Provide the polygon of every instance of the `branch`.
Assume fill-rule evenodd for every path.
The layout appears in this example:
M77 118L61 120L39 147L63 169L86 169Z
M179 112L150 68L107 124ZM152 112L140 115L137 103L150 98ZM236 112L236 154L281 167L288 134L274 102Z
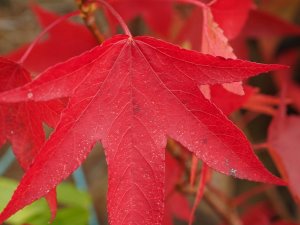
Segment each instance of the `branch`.
M99 43L102 43L105 39L104 35L101 33L97 26L94 14L96 7L94 7L94 4L85 4L86 2L86 0L76 0L76 2L81 13L81 16L89 30L90 30Z

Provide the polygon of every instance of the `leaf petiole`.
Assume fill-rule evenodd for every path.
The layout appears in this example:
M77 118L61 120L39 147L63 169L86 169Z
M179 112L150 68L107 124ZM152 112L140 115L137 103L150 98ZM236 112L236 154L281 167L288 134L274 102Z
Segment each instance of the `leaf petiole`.
M104 5L118 21L125 33L127 35L131 38L132 38L132 35L128 27L121 16L120 15L110 4L103 0L90 0L86 2L89 3L95 3L100 5Z

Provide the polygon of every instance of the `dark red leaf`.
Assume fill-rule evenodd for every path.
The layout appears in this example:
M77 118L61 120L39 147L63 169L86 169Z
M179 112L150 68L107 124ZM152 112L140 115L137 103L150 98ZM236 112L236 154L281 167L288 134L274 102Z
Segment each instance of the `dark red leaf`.
M277 85L281 90L286 84L287 88L287 98L291 98L293 106L297 108L298 111L300 111L300 87L298 83L295 80L294 75L298 76L298 74L293 74L295 73L299 73L297 69L298 61L300 54L299 48L296 46L294 47L293 47L289 50L283 53L279 56L278 57L277 61L292 68L295 68L295 70L291 69L291 70L277 72L275 77L274 75L274 77Z
M221 109L224 114L229 115L233 112L241 108L255 92L255 88L248 86L244 86L245 95L238 95L233 93L226 90L220 85L213 85L210 92L211 96L211 100L217 107Z
M242 217L243 224L248 225L271 225L271 218L276 214L272 208L268 203L264 202L263 203L259 203L251 207L246 211Z
M195 50L200 51L202 50L202 43L203 17L203 12L201 8L200 7L196 7L193 11L189 17L185 22L184 26L181 29L177 38L176 42L180 43L178 44L186 43L190 44L191 48Z
M294 196L296 200L300 203L300 188L299 183L300 175L298 171L300 169L298 160L299 158L299 152L298 147L300 143L300 117L296 116L291 116L283 118L279 117L275 118L270 126L269 131L269 142L272 147L271 153L273 156L277 164L279 169L288 182L289 187Z
M90 49L96 46L97 42L93 36L90 32L85 26L67 21L63 21L52 29L50 30L49 35L46 39L37 44L33 49L29 56L23 64L28 70L35 72L40 72L51 66L55 64L66 60L72 57ZM43 29L59 18L59 16L45 10L37 5L33 5L32 8L33 11L36 15ZM27 49L29 45L25 45L5 56L13 60L20 60L21 57Z
M254 38L267 37L281 36L296 35L300 35L300 27L292 24L266 12L260 10L252 9L249 14L249 18L242 33L245 36Z
M58 121L63 105L60 101L54 100L37 103L30 102L16 103L0 103L0 110L1 117L0 124L0 145L3 145L7 141L11 142L13 151L22 169L26 171L29 168L45 141L45 135L43 129L43 121L47 121L49 126L54 126ZM30 74L20 65L12 61L2 57L0 57L0 91L6 91L23 85L31 81ZM56 212L56 195L54 190L46 196L50 207L53 218Z
M277 215L275 210L271 205L266 202L262 202L252 206L248 209L247 210L242 217L242 221L244 225L296 225L299 224L294 222L288 221L278 220L275 219Z
M186 197L183 195L177 192L175 192L170 195L165 204L166 211L165 214L163 225L173 225L173 217L184 221L188 221L189 217L191 212L189 203Z
M147 25L154 31L164 35L168 35L173 16L172 9L172 5L173 5L172 1L146 0L108 0L111 6L121 15L124 20L128 22L137 17L140 16L144 19ZM107 14L110 21L111 28L114 30L118 24L114 17L113 18L108 12Z
M31 102L17 103L5 103L1 104L0 109L1 115L0 128L2 144L7 140L11 142L15 154L23 169L27 169L30 164L44 142L45 141L45 137L42 125L43 120L49 125L53 127L57 124L61 112L64 106L61 101L51 101L35 103ZM30 74L18 64L0 56L0 76L1 82L0 91L3 92L26 84L31 81Z
M230 42L239 58L247 59L249 56L248 48L246 42L248 38L267 38L282 37L286 36L295 35L300 36L300 30L299 26L290 23L276 16L260 10L256 9L252 9L250 12L249 17L242 31L240 36Z
M191 212L189 204L187 198L176 190L176 186L180 181L184 173L184 168L169 154L171 153L166 152L166 166L165 179L166 177L165 186L165 211L163 225L173 225L173 217L187 221L188 221Z
M211 6L212 13L216 21L224 31L225 35L230 39L234 38L240 33L248 18L249 12L252 6L253 5L252 0L242 0L244 1L236 0L217 0Z

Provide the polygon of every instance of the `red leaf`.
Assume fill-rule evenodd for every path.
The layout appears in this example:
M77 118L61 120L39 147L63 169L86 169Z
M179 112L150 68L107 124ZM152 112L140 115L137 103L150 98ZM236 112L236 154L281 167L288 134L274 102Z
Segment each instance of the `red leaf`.
M215 21L211 12L210 8L206 7L207 8L203 8L203 31L202 46L202 50L200 50L204 53L209 54L216 56L221 56L225 58L236 58L231 47L228 42L228 40L223 33L223 31L218 25Z
M188 221L190 213L190 207L187 198L182 194L176 191L176 185L180 182L180 178L183 177L184 169L167 151L165 157L166 162L165 183L165 194L166 198L165 203L164 225L173 225L173 217L175 217L183 220Z
M264 65L245 61L220 58L189 51L151 37L130 37L123 35L115 37L86 53L49 69L28 85L0 96L1 101L44 101L69 96L71 101L63 113L59 124L36 158L35 162L23 178L11 201L0 216L0 223L18 210L44 195L74 171L86 157L95 143L101 141L105 150L109 173L108 207L110 224L161 224L163 217L164 203L165 151L168 136L179 142L209 166L220 172L244 179L279 184L284 184L281 180L269 173L254 154L245 136L209 101L205 99L198 88L198 85L237 82L261 72L284 68L278 65Z
M50 30L49 35L46 40L42 41L35 46L29 56L23 64L28 70L35 72L40 72L53 65L60 62L64 61L68 59L92 48L96 46L97 42L93 36L88 29L84 26L67 21L63 21L52 29ZM33 5L32 8L33 11L36 15L43 29L59 18L59 16L43 9L37 5ZM13 60L19 60L29 46L30 45L26 45L5 56ZM73 35L76 34L76 37Z
M177 42L180 44L183 43L187 41L191 44L191 48L195 50L200 51L202 50L202 46L203 20L203 13L202 8L198 7L196 7L186 21L179 34L177 38Z
M165 175L166 179L165 184L165 193L167 200L170 195L175 191L175 188L177 184L180 180L184 173L183 167L174 159L168 151L167 151L165 155L165 162L166 166L165 171Z
M20 165L25 171L29 168L38 152L45 141L45 137L43 129L43 121L48 121L48 125L53 126L57 123L61 109L62 111L63 105L57 100L52 101L36 103L31 102L17 103L4 103L0 104L0 112L1 116L0 125L0 145L3 145L7 141L11 142L13 151ZM6 91L23 85L31 81L30 74L18 64L0 56L0 91ZM56 208L56 195L54 190L47 197L48 202L52 213L52 217L55 218Z
M63 108L63 104L57 100L51 101L35 103L31 102L17 103L4 103L0 105L1 118L0 125L1 130L0 133L2 144L7 140L11 142L15 154L23 169L26 169L31 164L34 157L44 142L45 141L45 137L42 125L42 121L47 121L47 124L53 127L58 121L60 113ZM1 82L0 91L6 91L23 85L31 81L30 74L18 64L0 56L0 78Z
M205 7L201 8L197 7L192 13L179 35L179 42L190 41L193 49L200 51L207 54L211 54L217 56L221 56L227 58L236 58L231 47L228 43L228 39L224 36L223 31L214 20L212 13L209 7Z
M255 92L255 88L248 86L244 86L245 95L237 95L224 89L225 88L220 85L215 85L211 86L211 100L217 107L221 109L224 114L229 115L233 112L241 108Z
M249 12L252 6L252 0L242 0L244 1L236 0L219 0L214 2L211 6L212 13L216 21L224 31L225 35L230 39L232 39L236 37L240 32L243 27L244 26L249 14Z
M197 157L193 155L192 154L192 159L190 173L190 184L192 187L195 183L196 175L198 167L198 163L199 161Z
M239 58L245 59L249 58L249 54L246 42L248 38L270 38L287 36L291 35L295 35L300 36L300 30L299 26L290 23L280 18L266 12L256 9L252 9L250 12L249 17L242 31L240 36L232 41L231 43L233 46L235 51Z
M203 163L199 182L196 196L192 209L192 211L190 215L189 221L189 225L190 225L193 223L194 217L197 207L199 204L204 194L204 190L205 186L209 180L210 176L210 172L211 172L208 166L204 163Z
M282 221L278 221L274 223L271 224L273 225L299 225L299 223L291 222L293 221L286 221L280 220Z
M276 83L277 87L282 89L286 84L287 88L287 97L291 99L292 100L292 104L296 107L299 112L300 110L300 88L299 84L295 81L294 77L294 73L299 73L297 69L296 69L298 64L298 60L300 56L299 47L296 46L278 56L277 62L279 62L285 65L287 65L294 69L283 71L278 72L274 78L275 78Z
M107 0L110 4L122 17L125 21L129 21L139 16L140 16L144 19L146 23L153 31L157 32L166 36L169 33L173 15L172 10L172 5L173 5L172 1L145 0ZM113 18L108 12L107 14L110 21L111 28L115 31L115 29L118 24L114 17Z
M184 221L188 221L191 209L190 211L190 208L189 203L185 196L177 192L173 192L175 193L172 193L166 202L165 206L166 210L163 225L173 225L173 216L179 219Z
M255 38L266 37L283 36L294 35L300 35L300 27L289 23L275 16L263 11L254 9L250 11L250 13L249 18L242 33L243 33L244 36Z
M297 225L298 223L293 222L289 221L277 220L275 221L276 216L277 216L275 211L272 207L272 206L265 202L263 202L255 205L251 207L246 211L242 217L242 221L244 225Z
M232 47L228 44L228 39L224 36L223 31L214 20L212 13L210 9L211 8L205 7L207 8L203 8L203 16L202 45L201 52L215 56L221 56L225 58L230 58L235 59L237 58L233 52L233 51ZM244 95L244 92L243 87L241 82L237 82L235 83L223 84L223 87L230 92L234 93L238 95Z
M236 57L231 46L229 45L228 40L224 35L222 30L214 20L210 7L204 7L202 8L196 8L190 17L179 35L178 40L180 42L187 41L187 40L191 41L192 48L200 51L204 53L216 56L221 56L225 58L229 58L236 59ZM230 92L234 93L238 95L244 95L243 85L238 81L237 83L223 84L224 88ZM209 87L200 87L204 95L209 99L209 95L207 91L209 92Z
M46 199L50 209L51 217L49 221L51 223L55 219L57 211L57 201L56 194L56 190L55 188L53 189L46 195Z
M286 178L288 182L289 187L294 195L296 200L300 203L300 188L299 183L300 175L298 171L300 169L298 160L299 158L299 152L300 128L300 117L294 116L290 116L282 119L280 118L275 118L270 126L269 131L269 141L272 147L272 151L271 152L281 172Z
M272 208L268 203L264 202L262 203L256 204L246 211L242 217L243 224L248 225L271 225L271 219L275 214L274 210Z

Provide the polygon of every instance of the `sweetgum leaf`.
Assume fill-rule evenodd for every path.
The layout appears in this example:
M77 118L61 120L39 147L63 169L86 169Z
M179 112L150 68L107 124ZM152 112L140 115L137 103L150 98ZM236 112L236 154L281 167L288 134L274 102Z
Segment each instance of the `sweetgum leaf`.
M51 101L35 103L34 102L12 103L0 103L0 110L1 117L0 124L0 144L1 146L7 141L11 142L13 151L22 169L26 171L29 168L38 152L45 141L45 135L43 129L43 120L53 127L58 121L58 119L63 108L63 103L57 100L53 100ZM31 81L31 78L29 72L25 70L22 66L6 58L0 57L0 91L6 91L23 85ZM46 197L52 213L52 217L54 217L56 212L56 194L53 189Z
M191 46L192 49L196 50L201 52L202 47L203 25L204 22L203 17L203 12L202 8L198 7L196 7L191 14L186 20L179 33L176 38L176 42L180 44L188 42Z
M98 44L97 41L86 27L81 24L77 24L72 22L67 21L63 21L49 31L47 38L36 45L23 64L24 67L33 72L40 72L51 66L55 64L66 60L81 53L90 49L94 47ZM50 12L35 4L30 7L36 16L42 28L45 28L51 24L51 23L60 18L60 16L51 12ZM9 58L13 60L19 60L24 53L27 49L29 45L27 44L6 55ZM76 34L76 37L73 35Z
M208 54L215 56L221 56L225 58L230 58L235 59L237 58L234 53L232 48L229 44L228 40L223 31L215 21L210 7L207 6L202 8L196 8L186 23L183 27L180 33L177 38L179 42L190 41L193 49L198 50L203 53ZM222 84L224 88L230 92L234 93L238 95L245 95L241 81L240 82L230 83ZM210 90L208 86L204 88L200 86L200 88L205 96L209 99L210 97L209 92Z
M209 7L205 7L204 9L203 7L203 23L202 36L203 34L202 41L202 45L201 52L208 54L210 54L216 56L221 56L225 58L231 58L236 59L236 57L231 46L229 45L227 37L224 35L223 31L215 21L212 13L210 8Z
M252 9L249 14L249 17L245 26L242 33L245 36L254 38L267 37L296 35L299 36L300 34L300 27L296 25L290 23L276 16L264 11L256 9Z
M252 6L252 0L242 0L244 1L236 0L219 0L214 2L211 6L212 13L216 21L224 31L226 36L230 39L232 39L236 37L241 31L247 20L249 15L249 12Z
M21 181L10 202L0 216L1 223L15 212L44 195L69 175L80 165L97 141L101 141L105 150L109 174L108 207L110 224L162 224L164 205L165 151L168 136L177 141L215 170L243 179L278 184L283 184L282 180L269 173L255 155L244 135L223 113L201 94L198 85L236 82L262 72L284 68L279 65L267 65L206 55L193 51L185 50L163 41L144 36L132 38L121 34L112 38L92 50L61 64L53 67L41 74L32 82L20 88L1 94L0 98L1 102L44 101L64 97L70 97L69 104L62 114L61 119L54 132L42 148L31 167Z
M133 19L139 16L143 18L147 25L154 31L167 36L169 33L172 21L173 14L172 9L172 5L173 5L172 1L150 0L108 0L111 6L121 15L124 20L128 22ZM108 16L110 24L110 28L114 31L116 30L116 27L119 23L115 19L110 13L106 12Z
M227 37L224 35L223 31L214 20L213 15L209 7L205 7L203 10L203 16L202 45L201 52L215 56L221 56L225 58L230 58L235 59L237 58L234 53L232 47L229 45ZM243 87L241 82L236 82L232 83L227 83L223 84L223 87L230 92L234 93L238 95L245 95Z
M42 121L36 119L32 115L36 113L31 102L27 102L23 103L3 103L0 107L1 114L0 129L1 134L0 137L2 146L8 139L13 146L13 150L22 168L27 169L32 162L34 157L45 140L44 133L42 126ZM5 58L0 57L0 76L1 82L0 91L6 91L28 83L31 79L29 73L18 64Z
M300 188L298 184L300 177L299 172L299 165L298 160L299 150L300 126L300 116L289 116L285 118L276 117L272 122L269 129L269 143L271 144L273 151L270 152L274 157L279 169L288 181L288 185L290 189L298 203L300 203Z
M261 202L263 203L258 203L253 206L250 207L242 216L242 220L243 224L248 225L269 225L274 224L271 222L273 217L277 214L276 213L272 207L271 205L266 202Z
M163 222L163 225L174 225L173 221L175 217L176 218L187 222L189 219L191 208L187 199L183 194L175 191L169 197L166 201L165 206L166 210Z
M229 115L233 112L237 110L242 107L255 92L256 91L253 87L246 85L244 87L245 94L241 96L242 95L237 95L224 89L224 87L220 85L215 85L211 86L211 100L225 115Z
M278 219L277 218L278 216L273 206L266 202L263 202L259 203L254 204L256 205L251 206L243 213L242 218L242 223L245 225L296 225L299 224L291 221L286 221Z
M228 40L223 31L215 20L210 7L207 6L202 8L197 7L192 13L186 22L178 36L178 42L182 43L185 41L189 41L193 49L200 51L206 54L210 54L216 56L221 56L225 58L236 58L236 56L234 55L232 47L229 45Z
M42 125L43 121L47 123L49 126L54 127L57 123L64 106L62 102L57 100L52 101L33 103L35 102L5 103L1 103L0 108L1 117L0 126L0 136L1 144L8 141L12 144L14 153L16 156L22 168L25 170L30 166L35 156L41 147L45 140L45 137ZM25 70L22 66L8 59L0 57L0 78L1 82L0 91L7 91L30 82L31 78L29 72Z
M184 194L180 193L176 190L176 186L180 180L184 173L184 167L179 164L171 155L168 151L166 151L165 158L165 211L163 223L165 225L173 225L173 217L175 217L188 222L191 212L191 208L187 199Z
M249 17L241 33L238 37L231 41L231 43L234 48L235 52L238 56L240 58L246 59L249 58L249 53L247 45L247 38L269 38L289 36L300 36L300 27L294 24L292 24L284 20L279 17L267 12L257 9L250 9Z

